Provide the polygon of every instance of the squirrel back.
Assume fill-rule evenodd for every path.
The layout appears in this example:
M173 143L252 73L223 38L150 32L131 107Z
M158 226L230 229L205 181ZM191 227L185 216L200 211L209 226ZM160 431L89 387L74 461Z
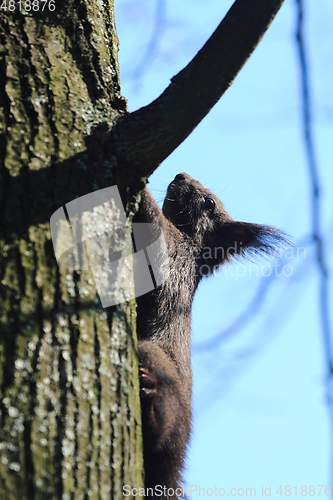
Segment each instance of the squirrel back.
M192 385L191 360L191 311L193 299L200 280L237 255L245 256L249 253L270 253L280 243L286 240L283 233L271 227L232 220L221 201L206 188L187 174L181 173L169 184L162 212L146 187L143 191L139 210L133 222L154 223L162 232L166 243L169 271L167 279L149 293L137 298L137 326L139 358L145 470L145 487L152 489L147 493L152 498L177 499L181 494L181 475L191 428L191 407Z

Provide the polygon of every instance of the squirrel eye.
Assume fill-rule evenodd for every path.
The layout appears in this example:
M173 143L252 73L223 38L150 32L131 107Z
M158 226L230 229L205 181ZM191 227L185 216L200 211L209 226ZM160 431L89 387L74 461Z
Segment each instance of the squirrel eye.
M213 211L215 208L215 202L212 198L206 197L205 200L205 206L209 211Z

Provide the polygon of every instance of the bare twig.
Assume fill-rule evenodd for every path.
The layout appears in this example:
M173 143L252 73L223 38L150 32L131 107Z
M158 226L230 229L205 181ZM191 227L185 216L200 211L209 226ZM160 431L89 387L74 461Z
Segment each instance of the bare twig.
M281 324L288 319L288 311L294 310L301 295L293 296L293 300L286 296L293 285L310 276L308 259L304 259L293 264L293 273L288 280L288 290L283 289L280 297L274 301L275 306L265 315L265 326L258 329L254 335L231 355L227 352L225 358L219 347L238 334L254 319L263 308L265 299L272 287L276 275L272 275L268 278L263 278L252 300L236 320L219 334L206 342L194 344L193 354L205 355L210 354L219 361L210 360L210 366L220 367L212 373L209 381L204 384L197 397L200 402L200 412L204 412L218 399L224 396L233 389L235 383L244 373L267 348L281 331ZM304 248L316 250L313 238L306 236L297 242L296 248ZM282 259L279 268L283 267L287 259ZM277 311L283 310L284 314L280 315ZM302 290L306 291L306 286L302 286Z
M244 327L249 325L250 321L254 319L262 309L268 292L272 290L272 286L276 277L277 273L261 280L253 299L239 317L235 320L233 324L224 330L218 335L206 343L195 344L194 354L210 354L219 361L210 363L219 368L211 374L209 380L201 390L198 397L201 402L201 411L206 411L218 398L223 397L232 389L235 383L252 365L255 361L268 347L281 331L281 324L289 318L288 310L296 308L296 301L300 299L300 294L291 301L287 294L291 292L292 285L309 277L309 265L307 259L295 261L293 268L293 274L288 279L288 289L283 288L278 298L274 300L274 305L265 316L265 327L258 328L250 339L242 343L242 347L237 349L232 355L225 349L219 351L219 346L231 338L235 339L236 334L240 334ZM298 242L297 247L308 248L309 236ZM282 268L287 259L282 259L280 266ZM283 315L279 314L280 309L284 311ZM302 287L303 292L307 287Z
M166 0L156 0L156 7L154 25L153 32L145 51L139 62L131 72L131 76L135 81L136 85L147 69L152 63L156 55L159 45L162 36L165 28L165 22Z
M268 276L262 278L256 291L252 299L246 307L234 321L227 327L219 333L207 341L193 344L193 353L200 353L216 350L219 346L244 328L262 309L264 305L266 297L271 289L273 284L277 277L281 276L279 272L290 259L281 258L278 262L277 260L275 266L276 271ZM295 247L300 248L307 247L309 243L309 237L304 237L296 243Z
M319 177L319 170L315 153L312 123L310 88L308 66L308 61L306 52L304 30L304 9L303 0L296 0L297 18L296 38L299 58L302 98L302 122L308 169L309 173L311 194L312 234L316 250L316 258L320 279L319 303L320 307L321 327L323 339L326 362L327 377L326 384L326 392L327 402L329 409L331 424L331 430L333 435L333 369L332 336L329 311L329 273L325 253L325 245L324 236L321 227L321 193Z

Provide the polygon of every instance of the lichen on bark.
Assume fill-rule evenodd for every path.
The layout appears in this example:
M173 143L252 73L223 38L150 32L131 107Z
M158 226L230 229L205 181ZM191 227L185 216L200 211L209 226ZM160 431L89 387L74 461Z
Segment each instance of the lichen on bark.
M91 271L72 271L58 268L53 251L49 221L53 212L70 200L114 183L113 171L118 161L107 148L101 147L115 122L125 111L125 102L120 93L117 53L118 43L114 26L113 1L81 2L56 2L56 11L43 14L32 12L0 13L1 32L0 67L1 78L0 99L0 211L2 224L0 233L0 303L1 313L0 368L1 399L0 408L0 498L12 499L79 498L121 498L123 484L142 485L141 429L135 336L135 304L133 300L103 311L98 298ZM129 202L126 198L126 190L122 190L125 208Z

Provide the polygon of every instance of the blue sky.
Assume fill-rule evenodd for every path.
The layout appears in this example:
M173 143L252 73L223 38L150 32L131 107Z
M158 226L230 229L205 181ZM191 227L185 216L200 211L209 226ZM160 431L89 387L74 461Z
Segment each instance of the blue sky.
M256 267L239 262L200 284L193 307L193 338L194 410L193 435L187 461L186 484L206 488L224 488L227 496L231 488L256 488L256 496L262 496L262 486L271 488L271 498L282 498L275 490L291 485L292 497L301 495L301 486L315 485L317 497L320 485L330 485L331 451L331 435L325 396L325 376L324 355L318 303L319 280L312 246L306 246L306 253L294 251L295 258L286 258L282 265L288 265L293 275L273 278L262 306L243 328L234 332L211 351L203 351L197 345L225 330L248 306L262 283L262 274L269 272L268 261L258 261ZM156 200L161 202L168 184L178 172L185 171L211 189L222 200L233 219L273 225L288 232L296 243L310 235L311 218L309 180L302 138L299 70L295 41L296 1L286 0L283 7L261 43L225 95L191 135L152 175L149 186ZM159 28L158 46L154 57L147 57L147 49L153 32L156 0L115 0L117 29L120 42L120 62L122 93L127 97L130 112L149 103L161 93L175 74L187 64L214 30L231 5L233 1L207 0L164 0L165 14ZM322 189L322 228L325 233L327 257L332 269L333 199L332 139L333 123L333 5L331 0L306 0L305 4L307 45L309 59L316 149ZM145 57L145 74L135 73L135 69ZM203 494L193 493L191 498L202 498ZM327 496L322 489L320 498Z

